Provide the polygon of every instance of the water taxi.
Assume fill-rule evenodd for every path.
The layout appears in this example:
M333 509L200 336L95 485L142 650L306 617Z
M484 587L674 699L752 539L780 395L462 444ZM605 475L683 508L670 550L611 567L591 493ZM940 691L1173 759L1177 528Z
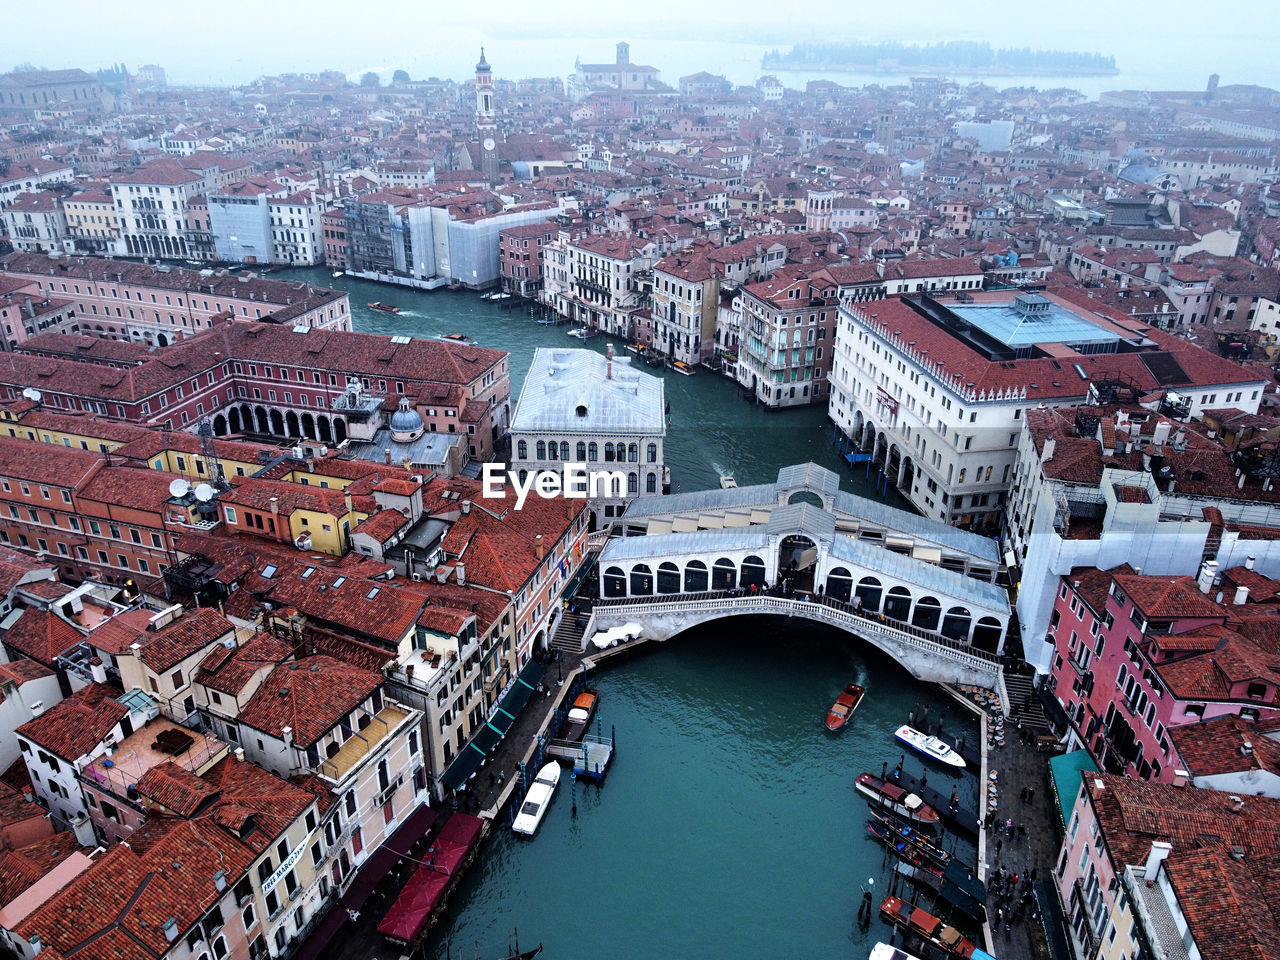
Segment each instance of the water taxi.
M672 367L676 372L686 376L692 376L695 372L693 368L682 361L674 361Z
M533 783L530 787L512 824L513 831L528 836L535 834L552 800L560 777L561 769L557 762L552 761L546 764L538 773Z
M960 769L967 767L964 758L953 748L937 737L927 735L920 731L907 725L903 725L896 730L895 737L901 742L920 753L941 763Z
M401 312L399 307L382 302L370 302L366 305L371 309L391 314L397 314Z
M477 345L475 340L461 333L442 334L441 339L468 346Z
M721 489L733 489L738 487L735 479L732 474L726 474L719 477L719 482Z
M833 704L826 716L826 726L828 730L836 731L842 728L856 710L865 694L865 690L862 686L855 684L848 684Z

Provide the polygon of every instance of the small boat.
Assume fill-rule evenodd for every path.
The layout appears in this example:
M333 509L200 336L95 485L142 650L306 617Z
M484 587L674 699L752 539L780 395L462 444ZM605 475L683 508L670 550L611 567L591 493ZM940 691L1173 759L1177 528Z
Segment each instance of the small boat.
M332 272L332 278L340 278L345 276L345 271L341 270L336 270Z
M939 814L917 795L890 781L884 781L870 773L863 773L855 780L855 788L872 802L874 806L886 809L905 819L931 826L939 822Z
M441 339L465 345L477 345L475 340L463 334L457 333L443 334Z
M495 292L488 297L489 300L496 301L503 301L511 298L511 294L503 292Z
M719 477L719 484L722 489L733 489L738 487L735 479L732 474L726 474Z
M393 305L381 302L370 302L366 305L372 309L391 314L399 314L400 308Z
M896 730L895 736L899 741L930 758L961 770L967 766L964 758L948 744L936 737L927 735L918 730L907 725L903 725Z
M558 734L558 739L573 742L580 742L586 733L598 702L598 693L593 690L584 690L575 700L567 713L566 718Z
M530 787L511 828L516 832L528 836L535 834L551 802L560 777L561 771L559 764L553 761L546 764L538 773L533 783Z
M672 367L676 372L686 376L692 376L695 372L693 368L681 361L674 361Z
M852 683L847 685L828 711L825 722L828 730L835 731L841 729L856 710L865 694L865 690L862 686Z
M978 949L973 943L961 935L954 927L944 924L942 920L908 902L890 895L881 904L880 911L883 917L895 926L908 930L952 955L961 958L972 958Z
M906 844L915 852L925 857L940 868L944 869L951 861L951 855L911 823L892 816L873 813L867 822L868 832L879 840L883 836L890 836L897 845Z
M914 828L907 826L894 829L887 818L873 818L867 821L867 831L869 835L894 852L902 862L940 878L945 870L945 862L939 863L923 848L911 842L910 833Z
M597 336L599 332L596 328L583 326L585 327L577 328L568 331L568 335L577 339L586 340L591 338Z
M896 947L882 942L877 942L873 947L868 957L868 960L919 960L916 957L903 951Z
M555 316L545 316L538 318L537 322L542 325L556 325L560 322L560 318Z

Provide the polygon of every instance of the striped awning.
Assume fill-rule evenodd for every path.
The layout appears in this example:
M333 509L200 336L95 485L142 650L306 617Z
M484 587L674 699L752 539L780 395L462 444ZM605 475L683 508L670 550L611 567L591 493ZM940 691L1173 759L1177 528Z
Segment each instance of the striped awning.
M467 781L494 750L514 724L519 714L535 691L545 671L543 665L531 659L516 678L493 713L449 765L441 776L440 781L448 789L457 790Z

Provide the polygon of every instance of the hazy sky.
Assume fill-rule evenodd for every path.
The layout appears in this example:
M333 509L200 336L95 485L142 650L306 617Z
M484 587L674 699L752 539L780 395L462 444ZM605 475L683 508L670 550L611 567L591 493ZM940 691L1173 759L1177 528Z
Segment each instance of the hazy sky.
M178 83L236 83L264 74L334 68L349 74L405 68L415 77L434 75L462 79L471 75L481 43L500 77L567 75L578 53L587 61L612 60L615 41L629 39L634 60L658 66L666 80L703 68L751 83L764 49L807 40L988 40L994 45L1082 50L1114 55L1123 77L1161 85L1199 88L1209 73L1220 72L1223 81L1277 84L1278 68L1264 39L1275 35L1275 5L1269 0L1245 0L1217 8L1181 0L1080 0L1054 5L946 0L915 0L897 3L819 0L801 5L759 0L716 2L673 0L610 4L595 0L550 0L546 2L396 3L385 0L252 0L198 3L169 0L64 0L53 17L42 4L7 0L0 71L26 60L41 66L95 68L122 61L132 70L145 63L158 63Z

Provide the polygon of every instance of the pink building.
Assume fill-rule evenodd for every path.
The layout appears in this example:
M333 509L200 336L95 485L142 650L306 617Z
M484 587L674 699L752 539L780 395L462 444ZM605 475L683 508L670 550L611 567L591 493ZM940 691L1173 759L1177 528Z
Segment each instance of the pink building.
M1055 646L1051 675L1052 687L1070 722L1074 741L1084 746L1104 771L1173 783L1179 765L1168 730L1227 714L1255 720L1280 716L1280 669L1274 664L1274 628L1280 584L1242 566L1225 572L1215 587L1215 570L1208 565L1198 580L1189 577L1143 576L1124 565L1108 571L1081 569L1061 579L1050 622L1049 638Z
M499 234L499 262L502 290L527 298L535 298L542 287L543 265L543 249L554 237L556 228L546 223L534 223L502 229Z

